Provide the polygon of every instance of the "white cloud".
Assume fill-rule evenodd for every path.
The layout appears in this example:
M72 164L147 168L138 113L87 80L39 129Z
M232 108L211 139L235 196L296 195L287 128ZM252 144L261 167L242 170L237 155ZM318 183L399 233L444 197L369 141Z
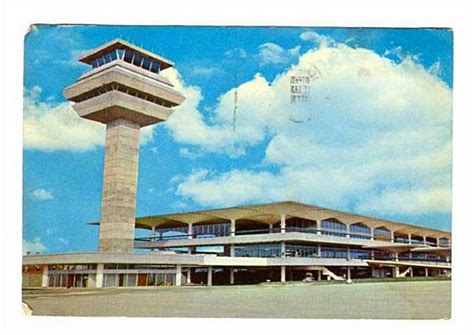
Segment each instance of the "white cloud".
M202 96L199 88L186 86L176 72L174 77L184 91L188 104L178 108L167 126L177 141L195 146L204 151L224 153L235 156L244 154L247 147L268 141L263 164L278 167L270 171L251 169L230 170L219 173L207 170L196 170L188 176L181 176L176 193L208 206L236 205L240 203L292 199L341 208L351 205L364 211L382 213L407 213L450 212L451 156L452 90L436 76L435 71L425 68L409 55L397 63L370 50L332 43L324 43L300 56L299 63L279 75L271 83L259 75L238 87L238 109L236 131L232 131L232 115L234 100L234 89L222 94L216 108L207 119L197 109ZM308 103L290 103L290 76L296 72L311 75L309 99ZM325 39L308 33L302 39Z
M313 31L308 31L301 33L299 37L304 41L309 41L313 42L321 47L326 47L330 45L330 44L334 44L334 41L326 36L322 35L319 34Z
M219 74L223 73L223 71L219 66L215 65L206 66L202 65L196 65L191 67L190 71L189 71L191 75L195 76L204 77L213 77Z
M37 189L33 191L32 191L30 195L33 199L40 200L50 200L54 198L51 192L48 191L44 189Z
M67 102L59 103L41 101L40 97L41 93L41 88L37 86L30 90L25 90L24 101L23 138L25 148L34 150L55 151L61 150L68 151L83 151L92 150L104 144L105 140L105 127L101 124L80 118L72 108L71 104ZM141 130L141 144L145 144L150 141L153 136L153 127L146 127Z
M193 151L187 148L180 148L179 153L181 157L190 159L194 159L199 158L204 156L204 153L201 151Z
M300 46L290 49L286 50L280 46L276 44L272 43L265 43L261 45L260 44L259 49L258 58L261 66L272 64L285 64L289 62L292 58L299 55Z
M47 247L43 245L40 238L36 237L37 238L34 238L32 242L27 240L23 239L22 247L23 253L24 255L28 253L34 254L38 253L42 253L46 251Z

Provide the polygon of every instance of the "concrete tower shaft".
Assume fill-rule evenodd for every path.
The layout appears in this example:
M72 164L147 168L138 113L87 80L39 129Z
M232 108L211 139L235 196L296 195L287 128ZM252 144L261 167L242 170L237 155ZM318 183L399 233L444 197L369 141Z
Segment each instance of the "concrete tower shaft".
M171 83L160 75L160 71L173 66L172 62L122 40L116 39L92 51L80 58L82 62L92 65L92 69L80 77L77 82L64 90L65 97L74 103L73 107L80 117L106 124L106 135L99 245L99 252L133 253L139 150L140 128L166 120L174 112L172 108L184 102L184 96L174 89Z

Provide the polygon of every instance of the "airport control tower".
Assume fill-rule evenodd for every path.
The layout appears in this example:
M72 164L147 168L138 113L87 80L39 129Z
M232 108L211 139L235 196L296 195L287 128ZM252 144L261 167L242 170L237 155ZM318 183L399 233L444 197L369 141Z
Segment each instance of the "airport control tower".
M161 76L160 72L174 65L171 61L120 39L115 39L82 56L79 60L93 67L83 75L75 83L64 90L65 97L74 103L73 107L80 117L106 124L105 157L104 165L99 248L100 253L133 253L138 164L140 128L166 120L173 112L172 108L181 104L185 98L168 80Z

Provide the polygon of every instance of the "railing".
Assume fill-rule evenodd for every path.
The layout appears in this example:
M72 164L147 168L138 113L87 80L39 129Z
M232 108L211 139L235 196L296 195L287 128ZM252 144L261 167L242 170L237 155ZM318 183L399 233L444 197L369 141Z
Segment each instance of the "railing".
M363 239L367 240L374 239L390 240L381 235L373 236L369 234L329 229L318 229L314 227L308 227L307 228L286 226L285 232L294 232L325 235L356 239ZM223 234L204 234L196 235L196 233L191 234L184 233L177 235L162 235L135 238L135 241L148 241L152 242L156 241L181 240L192 238L205 238L226 237L231 236L230 231ZM278 228L259 229L235 230L235 236L280 233L282 228L276 227ZM433 242L428 241L424 242L419 240L412 239L411 241L405 238L396 237L394 240L395 243L402 243L407 244L445 247L449 247L451 243L442 243L438 244Z

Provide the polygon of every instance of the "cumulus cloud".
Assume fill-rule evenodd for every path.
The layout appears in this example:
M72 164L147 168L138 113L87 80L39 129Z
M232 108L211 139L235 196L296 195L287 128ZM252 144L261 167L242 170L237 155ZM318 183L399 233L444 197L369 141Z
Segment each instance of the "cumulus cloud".
M245 154L246 148L267 142L263 163L258 167L231 170L218 173L208 170L195 170L190 175L182 177L176 189L177 194L207 206L236 205L240 203L292 199L341 208L351 207L365 212L421 214L431 212L450 213L451 193L451 156L452 90L438 77L433 69L426 69L412 57L406 57L396 62L367 49L350 47L345 44L324 43L324 37L307 32L300 35L303 40L319 40L319 45L300 56L299 62L282 73L271 83L259 75L222 95L214 111L206 117L197 109L202 96L199 88L186 86L176 72L172 75L188 98L187 105L178 108L167 126L178 142L194 145L203 151L224 153L235 156ZM307 102L291 103L291 77L296 73L309 76L309 96ZM234 90L238 91L238 111L236 129L232 130L232 118Z
M295 47L287 50L278 45L274 43L265 43L259 46L258 58L261 66L272 64L283 64L287 63L294 57L299 55L300 46Z
M304 41L310 41L315 43L321 46L322 47L326 47L330 44L334 44L334 41L326 36L317 33L313 31L307 31L300 34L300 39Z
M32 240L34 241L28 241L24 239L23 238L22 244L22 248L24 256L28 253L32 253L32 254L45 252L48 248L42 243L40 238L37 237Z
M92 150L104 144L105 138L105 127L101 124L80 118L73 109L71 104L67 102L59 103L52 101L41 101L41 87L35 86L31 90L25 89L24 99L23 140L25 149L49 151L83 151ZM153 135L153 127L144 127L141 132L141 144L145 144L150 141Z
M33 191L32 191L30 195L33 199L40 200L50 200L54 198L51 192L48 191L44 189L37 189Z

